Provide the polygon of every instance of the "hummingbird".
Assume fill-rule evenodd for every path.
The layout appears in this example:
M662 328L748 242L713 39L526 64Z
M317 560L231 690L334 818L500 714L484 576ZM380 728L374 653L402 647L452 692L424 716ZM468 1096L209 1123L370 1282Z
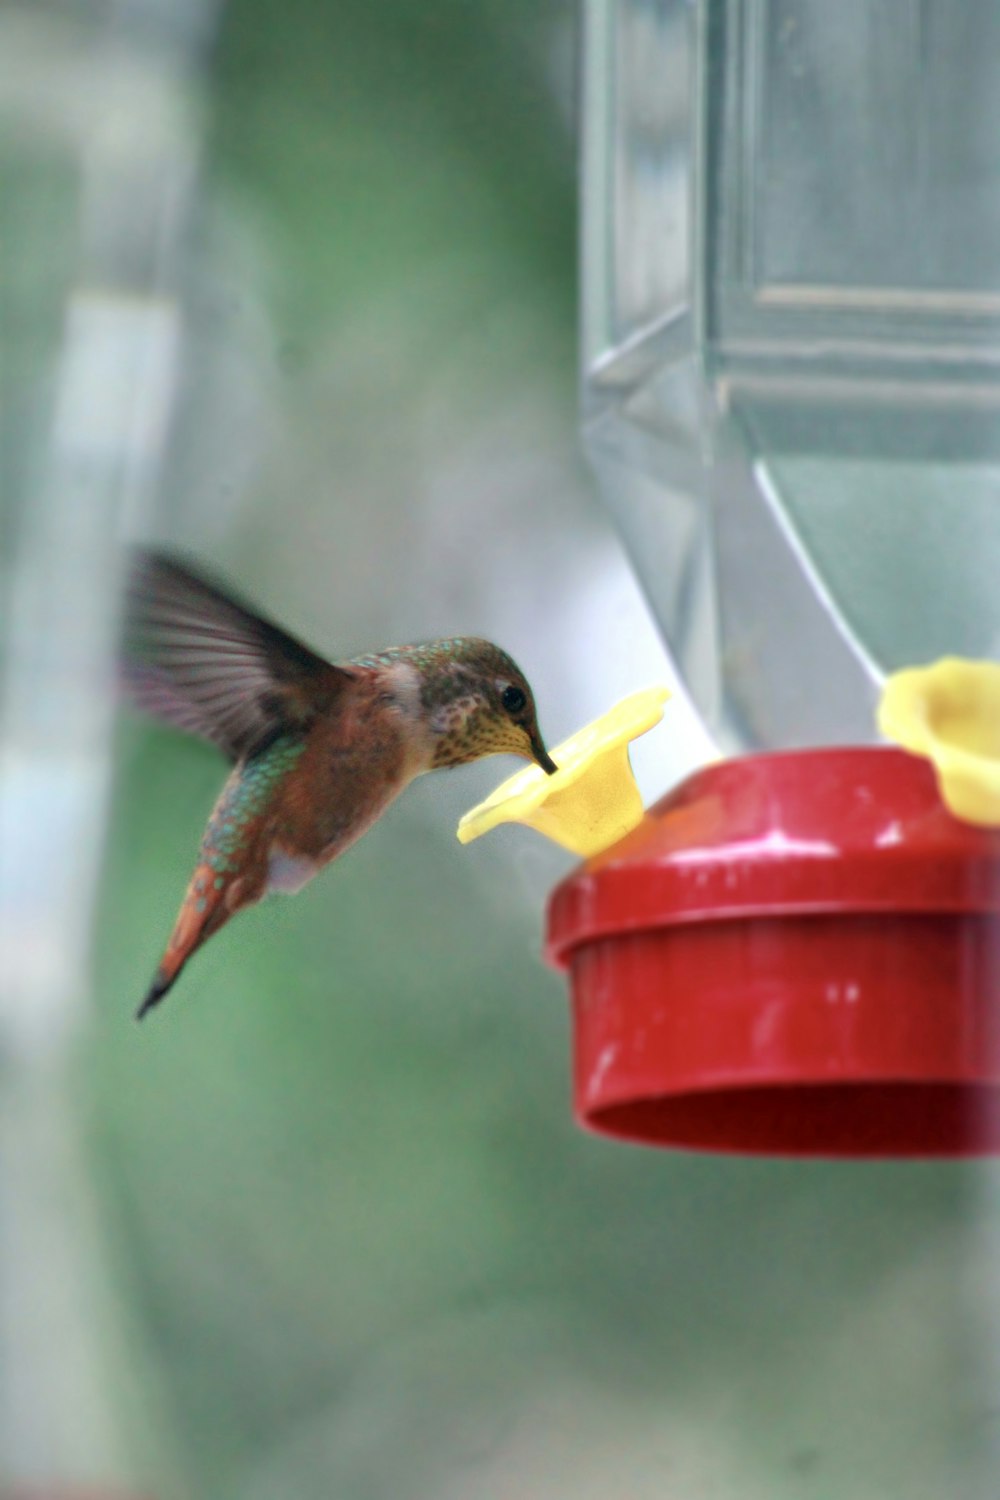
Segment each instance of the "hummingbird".
M415 777L435 769L456 766L496 753L511 753L536 762L548 775L557 770L541 739L531 687L515 661L491 641L466 636L400 646L341 661L325 659L188 562L166 553L147 551L136 554L128 583L123 681L136 707L214 744L233 763L204 831L192 877L158 969L137 1013L139 1019L164 998L195 951L237 912L273 892L294 893L359 839Z

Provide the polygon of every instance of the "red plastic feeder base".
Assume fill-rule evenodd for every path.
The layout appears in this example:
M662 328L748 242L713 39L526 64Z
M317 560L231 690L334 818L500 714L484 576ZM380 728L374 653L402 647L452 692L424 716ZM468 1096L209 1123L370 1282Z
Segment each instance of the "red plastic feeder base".
M631 835L575 872L552 893L548 930L548 957L570 973L574 1021L574 1083L577 1117L591 1128L627 1140L666 1146L802 1156L962 1156L1000 1154L1000 835L959 823L942 806L929 764L896 749L853 747L732 759L701 771L659 803Z

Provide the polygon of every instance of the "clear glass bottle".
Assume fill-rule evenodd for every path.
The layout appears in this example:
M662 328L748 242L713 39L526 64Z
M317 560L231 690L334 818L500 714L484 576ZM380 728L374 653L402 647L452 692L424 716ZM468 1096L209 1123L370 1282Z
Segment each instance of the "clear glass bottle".
M1000 473L1000 12L987 0L953 6L867 0L590 0L586 13L583 387L586 445L677 661L701 711L728 746L761 747L871 739L878 682L890 670L947 653L990 656L1000 645L1000 597L995 586L996 491Z

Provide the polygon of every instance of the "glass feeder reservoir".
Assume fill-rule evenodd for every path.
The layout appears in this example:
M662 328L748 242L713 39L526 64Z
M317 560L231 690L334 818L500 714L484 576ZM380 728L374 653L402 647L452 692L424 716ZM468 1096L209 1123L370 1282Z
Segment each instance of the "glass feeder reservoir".
M1000 12L990 0L930 6L911 0L592 0L586 10L583 365L584 443L696 706L728 749L868 742L882 675L945 654L991 656L1000 650L1000 592L996 587L996 495L1000 473Z
M651 1143L811 1155L958 1155L1000 1151L1000 1051L997 1033L1000 833L959 819L917 749L959 735L949 758L962 783L1000 748L980 703L952 701L958 673L928 694L897 692L882 726L903 721L902 750L876 746L876 712L887 676L940 657L987 658L1000 654L997 493L1000 463L1000 13L991 0L932 6L910 0L588 0L584 99L583 433L585 446L686 686L719 745L738 757L709 767L664 799L628 837L583 865L555 892L549 911L549 956L572 976L577 1113L596 1129Z

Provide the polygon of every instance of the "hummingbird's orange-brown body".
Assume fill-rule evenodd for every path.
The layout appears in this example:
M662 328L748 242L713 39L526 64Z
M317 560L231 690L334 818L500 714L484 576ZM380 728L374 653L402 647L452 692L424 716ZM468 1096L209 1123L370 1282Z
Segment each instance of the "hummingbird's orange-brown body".
M274 891L294 892L363 834L417 774L499 752L515 753L554 770L540 737L531 690L516 664L493 643L468 637L397 648L340 664L330 663L178 561L152 554L142 557L133 576L126 681L137 704L176 726L209 738L235 762L205 831L195 870L155 980L139 1011L140 1017L164 996L193 952L237 911Z

